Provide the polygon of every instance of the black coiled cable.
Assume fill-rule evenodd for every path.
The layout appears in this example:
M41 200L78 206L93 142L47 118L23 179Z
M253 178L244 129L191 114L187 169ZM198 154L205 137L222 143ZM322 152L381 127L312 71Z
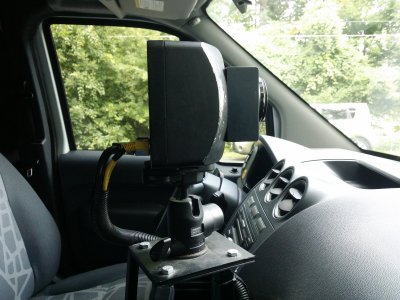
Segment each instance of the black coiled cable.
M242 279L236 275L235 274L234 283L234 287L236 299L243 300L249 300L251 299L246 286Z
M119 244L130 245L144 241L150 241L159 239L159 237L153 235L138 231L124 229L114 225L109 218L108 206L109 192L102 190L102 184L104 177L105 167L112 155L115 160L120 158L124 152L120 147L113 146L103 151L98 163L97 167L95 183L95 188L93 196L92 217L95 227L98 233L104 240Z
M153 235L138 231L124 229L114 225L111 221L109 217L108 208L108 201L109 191L105 192L100 190L95 192L94 207L92 216L94 220L98 233L104 240L115 243L119 244L130 245L144 241L150 241L159 239L159 237Z

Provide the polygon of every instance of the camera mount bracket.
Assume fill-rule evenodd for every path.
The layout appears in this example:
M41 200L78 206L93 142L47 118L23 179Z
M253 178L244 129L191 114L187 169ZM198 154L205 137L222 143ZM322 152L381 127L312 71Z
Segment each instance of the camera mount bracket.
M150 255L152 248L160 241L154 241L136 244L129 247L126 295L126 299L136 299L139 267L143 270L152 283L152 288L151 297L154 297L157 287L166 286L171 286L179 282L216 273L255 261L255 256L229 240L217 232L213 232L206 240L208 251L200 256L186 259L170 257L163 259L154 261Z

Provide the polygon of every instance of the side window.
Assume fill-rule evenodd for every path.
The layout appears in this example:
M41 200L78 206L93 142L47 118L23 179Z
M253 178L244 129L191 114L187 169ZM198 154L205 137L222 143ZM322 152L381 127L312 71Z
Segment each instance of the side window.
M179 40L176 36L155 30L136 28L105 26L53 24L51 30L61 70L72 126L73 133L77 149L103 149L115 142L130 141L138 137L149 136L149 120L147 86L147 55L146 44L147 40Z

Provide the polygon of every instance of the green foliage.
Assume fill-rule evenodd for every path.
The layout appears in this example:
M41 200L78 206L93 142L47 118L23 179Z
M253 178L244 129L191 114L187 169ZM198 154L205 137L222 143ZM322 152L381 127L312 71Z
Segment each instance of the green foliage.
M149 121L147 86L147 68L146 41L152 39L177 39L157 31L131 28L73 25L63 25L59 24L51 27L63 78L76 145L78 149L102 149L114 142L130 141L139 136L149 136Z
M347 43L347 39L341 35L344 25L336 13L336 4L331 1L314 2L307 5L301 18L297 30L299 37L293 50L296 57L301 58L287 63L291 66L286 72L282 74L284 80L306 99L311 102L324 102L328 103L341 102L368 102L368 96L369 92L366 88L369 84L369 78L365 74L366 61L364 57L350 45Z
M339 0L340 6L339 16L344 20L348 20L343 32L350 35L359 35L359 37L354 39L354 45L360 48L365 56L367 56L370 64L374 66L379 66L388 62L396 64L400 63L400 45L397 38L392 38L391 34L398 34L400 30L400 3L395 0Z
M226 22L227 26L239 26L241 30L247 30L251 29L255 25L256 21L253 14L249 13L241 14L231 0L220 0L212 2L213 9L207 11L210 15L212 19L223 20ZM248 6L247 10L253 11L253 6Z
M241 15L230 0L214 0L207 11L211 17L248 50L303 98L312 103L361 102L367 103L375 117L396 121L400 118L400 42L397 37L400 31L400 1L389 0L254 0L247 13ZM176 39L157 31L131 28L73 25L52 25L52 31L62 72L77 149L101 149L116 141L126 141L149 134L148 127L146 39ZM232 145L226 144L227 152Z
M248 26L239 27L236 23L238 18L213 14L214 1L208 9L209 15L252 54L284 82L306 100L313 103L362 102L369 104L372 112L375 116L395 119L400 117L400 74L398 66L400 62L400 43L397 37L400 31L400 3L394 0L255 0L253 7L248 9L248 15L241 18L255 20ZM234 7L227 0L220 0L216 6L219 11L228 11L224 6Z
M266 21L268 20L279 21L296 21L303 15L303 11L307 2L306 0L299 0L295 1L291 0L261 0L257 2L261 4L261 18Z

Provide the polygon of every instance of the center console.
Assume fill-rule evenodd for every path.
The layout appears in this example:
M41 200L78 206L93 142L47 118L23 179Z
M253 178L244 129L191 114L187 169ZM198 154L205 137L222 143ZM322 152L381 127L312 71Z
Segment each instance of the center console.
M267 239L274 231L278 227L290 216L297 205L302 198L306 191L308 182L307 178L300 176L295 177L295 167L281 160L270 169L265 177L254 186L239 207L227 225L224 234L235 243L250 251L259 247L261 243Z

